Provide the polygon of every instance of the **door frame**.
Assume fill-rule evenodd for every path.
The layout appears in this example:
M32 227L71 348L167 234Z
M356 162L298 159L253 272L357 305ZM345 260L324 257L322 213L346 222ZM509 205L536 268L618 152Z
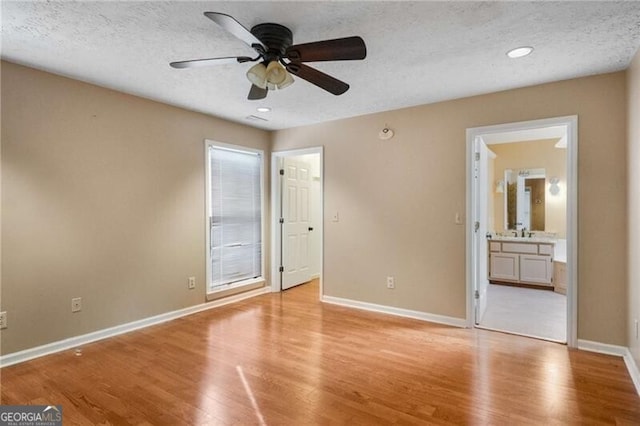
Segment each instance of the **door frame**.
M467 206L466 259L467 303L466 309L467 327L474 328L474 291L476 287L476 249L473 243L474 224L477 219L474 207L478 197L474 185L474 175L473 170L475 155L474 138L489 134L556 126L567 126L567 162L566 166L567 176L567 236L567 346L572 347L577 347L577 301L578 279L578 174L578 115L566 116L477 127L467 128L466 133L467 152L466 159L467 180L466 191Z
M280 246L281 244L281 236L279 218L279 211L281 191L280 179L278 161L287 157L293 157L311 154L318 154L320 165L320 189L319 193L320 215L318 227L318 231L320 235L320 266L319 289L319 297L321 298L323 293L324 247L324 157L323 146L317 147L271 152L271 198L270 196L271 207L271 292L281 292L281 278L279 269L281 258Z
M472 259L473 263L472 270L474 273L474 286L473 291L474 295L473 324L478 325L486 310L486 300L489 281L486 275L488 272L487 262L479 262L480 254L484 254L488 260L488 250L485 243L483 247L481 243L486 241L487 226L488 220L488 202L487 198L488 184L486 176L482 181L481 176L486 175L489 159L497 157L487 146L481 137L475 137L473 143L474 156L478 153L478 159L474 159L471 173L473 174L473 192L478 195L472 199L473 204L474 220L479 222L480 226L475 230L475 223L473 233L471 236L475 255ZM485 277L484 282L482 282L483 272ZM478 290L477 297L476 296L476 290Z

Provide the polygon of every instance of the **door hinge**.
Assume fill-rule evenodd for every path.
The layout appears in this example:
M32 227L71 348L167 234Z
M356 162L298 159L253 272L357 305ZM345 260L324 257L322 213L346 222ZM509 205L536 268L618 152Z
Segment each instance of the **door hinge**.
M480 159L480 154L481 153L477 152L475 154L475 161L479 161Z
M284 169L280 169L279 172L280 175L284 175L285 173Z
M478 221L477 220L474 224L474 231L476 232L478 231L480 226L480 222Z
M284 218L279 218L279 223L282 224L284 223Z
M476 289L474 295L475 299L479 299L480 297L478 289L477 291Z
M284 272L284 267L282 266L279 267L279 272Z

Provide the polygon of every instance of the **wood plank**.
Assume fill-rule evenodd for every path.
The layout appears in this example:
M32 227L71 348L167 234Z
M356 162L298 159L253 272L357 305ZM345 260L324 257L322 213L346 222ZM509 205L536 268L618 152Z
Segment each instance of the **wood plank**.
M318 282L314 281L279 294L268 294L85 346L80 357L71 350L1 369L1 404L63 404L64 424L146 424L163 425L192 424L398 424L640 424L640 401L621 358L574 350L558 344L482 330L462 329L320 303L318 299Z

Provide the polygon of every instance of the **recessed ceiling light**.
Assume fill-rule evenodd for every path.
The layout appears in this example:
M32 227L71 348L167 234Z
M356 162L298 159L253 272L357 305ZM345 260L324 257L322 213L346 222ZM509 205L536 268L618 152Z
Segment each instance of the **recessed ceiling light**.
M528 46L524 46L522 47L514 48L506 53L508 57L513 59L518 58L520 58L529 55L534 50L533 47Z
M267 107L258 107L257 110L259 112L270 112L271 110L271 108Z

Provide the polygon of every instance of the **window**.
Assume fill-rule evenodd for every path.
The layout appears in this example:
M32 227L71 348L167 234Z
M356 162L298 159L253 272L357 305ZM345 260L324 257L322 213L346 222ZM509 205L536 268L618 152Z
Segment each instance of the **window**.
M250 284L263 283L262 217L263 205L262 183L263 155L261 151L240 147L219 144L207 141L207 160L208 254L208 293L213 293Z

